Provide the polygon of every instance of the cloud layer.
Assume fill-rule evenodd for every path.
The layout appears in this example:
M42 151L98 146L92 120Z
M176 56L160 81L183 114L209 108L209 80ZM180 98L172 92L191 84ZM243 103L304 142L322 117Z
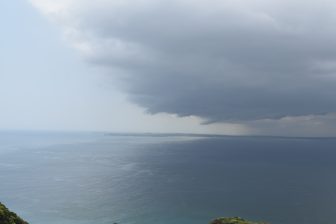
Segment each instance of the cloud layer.
M200 116L210 122L233 121L237 122L298 116L321 115L336 112L336 13L336 2L329 0L313 1L291 0L218 0L211 1L201 0L196 1L188 0L98 0L94 1L84 0L31 0L35 6L64 28L65 36L83 55L90 62L108 67L114 75L119 76L124 83L123 88L133 102L145 108L151 113L165 112L185 116L191 115Z

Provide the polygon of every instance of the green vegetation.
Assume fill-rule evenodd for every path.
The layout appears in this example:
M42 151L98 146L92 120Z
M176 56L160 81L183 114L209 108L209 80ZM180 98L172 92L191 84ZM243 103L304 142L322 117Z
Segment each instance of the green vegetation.
M23 220L19 217L13 212L9 211L1 202L0 205L0 224L29 224Z
M239 217L220 217L222 218L218 218L212 221L210 224L265 224L267 223L261 222L254 222L245 220Z
M19 217L13 212L9 211L1 202L0 205L0 224L28 224L27 222L23 220ZM254 222L245 220L239 217L220 217L210 222L210 224L267 224L264 222ZM116 224L118 223L113 223Z

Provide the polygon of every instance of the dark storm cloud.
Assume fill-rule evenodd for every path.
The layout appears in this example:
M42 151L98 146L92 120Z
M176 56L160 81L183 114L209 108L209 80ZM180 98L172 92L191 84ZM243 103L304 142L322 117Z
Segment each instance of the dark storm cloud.
M78 1L80 7L75 4L64 9L65 14L62 23L74 33L73 42L83 49L91 62L109 67L122 69L126 74L120 77L124 82L124 88L132 101L146 108L151 113L165 112L177 114L181 116L194 115L205 118L210 122L251 120L332 113L336 111L336 19L335 15L336 4L332 1L263 1L259 0L243 1L192 1L188 0L154 1L147 0L131 1L99 1L94 3Z

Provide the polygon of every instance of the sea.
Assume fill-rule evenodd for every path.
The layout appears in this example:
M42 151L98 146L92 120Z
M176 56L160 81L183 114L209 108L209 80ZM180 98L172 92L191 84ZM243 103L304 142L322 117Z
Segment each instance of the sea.
M272 224L336 224L336 138L305 138L212 136L169 134L109 134L111 133L0 131L0 201L31 224L207 224L216 217L229 216L237 216L256 221L265 221Z

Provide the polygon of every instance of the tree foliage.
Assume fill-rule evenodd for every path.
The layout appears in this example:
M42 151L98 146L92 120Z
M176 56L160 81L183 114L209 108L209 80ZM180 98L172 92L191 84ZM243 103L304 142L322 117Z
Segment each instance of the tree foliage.
M218 218L212 221L210 224L265 224L267 223L261 222L256 222L248 221L239 217L220 217L222 218Z
M9 211L8 208L1 203L0 204L0 224L28 224L27 222L23 220L13 212Z

